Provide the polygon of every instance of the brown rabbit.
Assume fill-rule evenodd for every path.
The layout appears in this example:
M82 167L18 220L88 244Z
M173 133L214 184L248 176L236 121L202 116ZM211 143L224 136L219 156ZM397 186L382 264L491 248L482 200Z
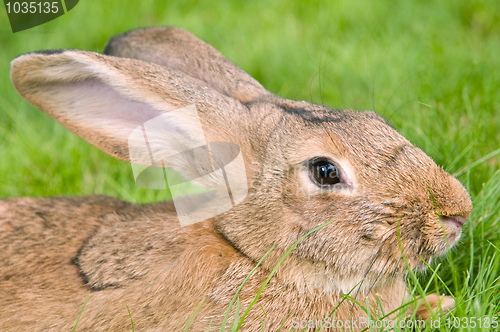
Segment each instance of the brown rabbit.
M238 298L245 309L280 258L301 236L331 220L327 225L303 239L282 264L259 298L260 306L253 307L240 331L275 331L283 324L286 331L309 319L325 319L350 291L363 304L369 303L373 314L381 303L386 314L410 300L404 280L407 271L403 255L414 270L423 270L434 257L441 255L456 243L473 206L464 187L373 112L339 111L301 101L285 100L266 91L260 84L210 46L176 26L138 29L110 39L104 55L78 50L54 50L25 54L12 61L11 79L16 89L25 99L98 148L119 159L129 161L129 134L146 122L166 113L170 119L166 131L175 133L176 141L166 141L155 153L196 140L196 119L179 116L172 111L195 104L206 141L235 143L239 148L246 168L229 175L248 184L248 195L230 209L204 221L181 227L172 201L141 206L102 196L80 198L14 198L0 201L0 330L5 331L69 331L74 325L87 295L91 291L77 330L118 331L131 329L126 304L130 309L137 331L182 331L201 300L205 298L189 331L219 330L230 302L241 283L271 247L275 247L244 286ZM359 319L368 317L361 308L346 299L334 312L337 321L353 321L352 330L361 330ZM193 156L181 154L163 164L194 180L205 173L192 163ZM454 305L453 298L431 295L417 309L417 316L427 319L434 309L450 310ZM198 182L210 188L210 179Z

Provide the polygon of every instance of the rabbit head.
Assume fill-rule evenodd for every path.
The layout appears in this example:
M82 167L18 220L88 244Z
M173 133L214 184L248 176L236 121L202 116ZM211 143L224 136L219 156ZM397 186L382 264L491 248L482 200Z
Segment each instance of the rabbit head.
M273 109L279 116L263 125L255 133L256 137L264 137L266 148L259 155L249 198L230 212L229 219L218 223L222 233L239 249L256 259L264 254L263 250L274 244L280 249L273 262L300 237L329 220L334 220L302 241L284 264L281 275L299 284L296 278L305 279L305 284L347 293L365 278L363 285L371 288L379 284L384 284L405 273L407 264L414 269L425 269L432 258L443 254L459 240L462 226L470 215L472 205L467 192L457 180L438 166L421 150L414 146L376 114L371 112L336 111L302 102L275 100L261 103L262 109ZM328 167L332 169L334 180L325 178Z
M31 103L104 152L123 160L131 161L128 139L132 131L153 118L166 114L166 125L160 129L175 134L155 148L159 151L173 149L175 144L186 146L198 141L235 143L239 148L246 167L229 175L248 184L248 194L239 203L210 220L223 238L243 254L257 261L275 244L275 249L264 264L269 267L303 235L326 222L332 221L300 242L280 270L278 276L293 283L312 285L335 292L347 292L362 280L365 288L390 281L404 273L407 263L411 268L423 269L432 258L443 254L458 241L462 226L470 215L472 204L467 191L456 179L439 167L421 150L413 145L374 112L339 111L301 101L286 100L269 93L256 81L213 48L182 29L173 27L158 27L135 30L113 38L106 47L105 55L77 50L64 50L37 52L20 56L12 62L11 79L18 92ZM193 155L166 159L164 164L194 179L203 175L203 170L193 165ZM199 138L196 117L184 117L173 111L194 104L205 136ZM206 177L200 184L210 187L213 183ZM148 160L147 150L143 157Z

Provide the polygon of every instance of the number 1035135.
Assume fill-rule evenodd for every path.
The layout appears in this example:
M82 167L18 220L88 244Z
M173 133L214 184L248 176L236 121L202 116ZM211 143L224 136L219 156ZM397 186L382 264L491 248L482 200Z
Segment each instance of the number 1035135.
M448 317L446 320L446 324L448 328L454 327L455 328L485 328L489 329L490 328L497 329L499 325L498 317L464 317L463 318L455 317L454 318Z
M16 13L14 14L22 13L26 14L27 13L46 13L44 14L53 13L57 13L59 9L58 6L58 2L8 2L6 4L7 14Z

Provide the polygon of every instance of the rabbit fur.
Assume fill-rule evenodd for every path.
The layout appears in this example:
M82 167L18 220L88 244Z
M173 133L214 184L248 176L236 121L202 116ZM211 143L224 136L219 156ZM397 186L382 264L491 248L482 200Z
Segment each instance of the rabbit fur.
M266 312L266 318L257 304L249 313L240 331L274 331L285 321L284 330L292 329L291 317L323 320L339 304L334 317L344 321L368 316L358 305L342 298L349 293L374 311L381 304L387 314L411 299L404 280L407 273L405 260L414 271L424 270L428 262L446 252L460 237L460 225L469 218L473 204L464 186L373 112L339 111L301 101L283 99L265 90L263 86L209 45L178 27L155 27L134 30L110 39L103 54L77 50L48 50L21 55L11 62L11 80L21 96L76 134L108 154L130 162L126 139L134 128L160 114L195 104L207 142L230 142L238 145L244 159L248 196L230 210L205 221L180 227L173 202L138 205L103 196L39 198L11 198L0 201L0 327L6 331L59 331L72 329L87 296L91 292L77 328L82 331L113 331L130 330L129 306L137 331L182 331L201 300L205 299L189 329L193 331L219 330L228 306L241 283L271 247L275 247L244 286L238 298L245 309L280 258L303 235L326 222L334 220L301 241L282 264L257 301ZM315 184L303 163L318 157L330 159L339 170L343 183L327 190ZM431 295L415 309L419 318L428 318L436 311L453 309L453 298ZM173 118L169 128L187 140L192 139L189 121ZM184 174L194 172L187 159L166 165Z

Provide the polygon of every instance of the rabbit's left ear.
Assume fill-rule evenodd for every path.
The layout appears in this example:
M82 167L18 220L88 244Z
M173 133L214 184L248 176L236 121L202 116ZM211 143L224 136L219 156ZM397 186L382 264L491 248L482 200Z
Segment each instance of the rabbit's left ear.
M121 57L137 59L158 64L166 68L170 68L181 71L188 76L201 80L209 86L220 93L238 100L244 103L249 102L270 94L264 87L247 73L225 57L218 51L210 45L202 41L186 30L172 26L161 26L133 30L123 34L115 36L109 41L104 50L105 54Z
M216 170L239 155L249 157L248 131L252 122L245 107L238 101L212 89L199 80L187 76L181 72L154 64L131 59L125 59L76 50L62 50L25 54L13 60L11 66L11 79L18 92L26 99L78 135L108 154L123 160L146 166L171 167L190 179L199 178ZM207 142L223 142L227 145L214 145L211 152ZM244 171L237 176L245 179ZM204 184L210 187L210 177Z

